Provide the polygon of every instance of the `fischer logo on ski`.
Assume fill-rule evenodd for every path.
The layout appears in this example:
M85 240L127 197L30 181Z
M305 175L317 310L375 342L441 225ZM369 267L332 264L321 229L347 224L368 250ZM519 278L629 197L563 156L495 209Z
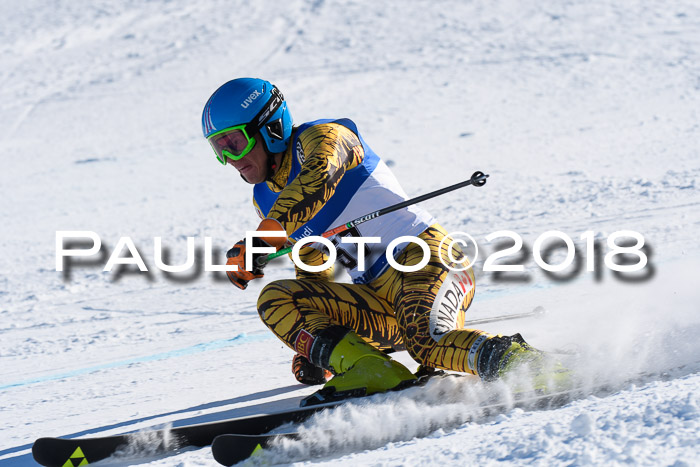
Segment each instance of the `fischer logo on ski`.
M67 461L63 465L62 467L76 467L88 465L89 463L86 458L80 447L77 447L76 449Z

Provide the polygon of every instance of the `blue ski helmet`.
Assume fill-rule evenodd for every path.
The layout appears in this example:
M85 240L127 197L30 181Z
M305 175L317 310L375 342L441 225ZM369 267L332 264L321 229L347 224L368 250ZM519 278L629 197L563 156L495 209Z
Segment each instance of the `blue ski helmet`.
M292 131L293 122L282 93L268 81L254 78L238 78L225 83L214 92L205 105L202 116L202 128L203 134L207 139L214 134L231 127L244 125L251 140L259 131L269 154L286 151Z

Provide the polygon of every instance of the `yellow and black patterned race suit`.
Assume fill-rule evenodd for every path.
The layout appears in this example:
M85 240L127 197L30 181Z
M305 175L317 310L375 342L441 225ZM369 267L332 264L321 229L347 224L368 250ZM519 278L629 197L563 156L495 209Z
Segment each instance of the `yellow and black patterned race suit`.
M262 290L258 302L258 309L263 322L294 351L297 338L302 330L313 336L333 324L350 328L380 350L407 350L416 361L426 366L477 374L479 357L490 335L478 330L462 329L466 311L475 295L474 278L471 270L459 273L452 272L439 260L447 258L445 251L440 252L440 242L446 234L440 225L434 224L418 236L429 245L431 255L427 265L416 272L403 272L390 268L367 284L345 284L332 282L333 271L329 269L321 273L309 273L297 268L297 279L273 281ZM335 187L345 172L362 161L363 148L357 136L345 126L330 123L317 125L304 131L299 137L306 159L298 176L287 184L292 148L286 152L280 169L268 184L269 188L284 187L267 215L280 221L288 233L292 233L317 213L334 192ZM397 263L408 266L418 264L425 254L419 245L411 243L396 257ZM322 264L325 260L325 254L307 247L302 249L301 259L308 265Z

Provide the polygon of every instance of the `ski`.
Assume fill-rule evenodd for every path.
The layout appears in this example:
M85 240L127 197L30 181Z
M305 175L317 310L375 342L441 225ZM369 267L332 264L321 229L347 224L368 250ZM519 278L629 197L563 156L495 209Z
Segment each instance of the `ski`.
M225 434L217 436L214 440L211 447L213 457L218 463L226 466L230 466L247 459L259 452L269 448L274 442L284 438L297 439L301 437L299 433L293 432L294 433L253 435L235 434Z
M33 457L39 464L50 467L74 467L113 457L121 459L161 455L188 447L202 447L210 445L217 436L230 433L257 435L266 433L288 423L301 423L316 413L359 398L368 397L363 390L350 391L342 393L328 392L321 390L301 400L308 405L268 414L262 414L159 430L148 430L118 435L102 437L70 439L49 437L37 439L32 446ZM442 374L441 371L421 375L414 381L391 390L396 392L425 384L430 378Z
M258 434L253 435L240 433L219 435L214 440L211 447L214 459L219 463L226 466L230 466L247 459L268 449L281 439L302 439L301 433L296 432L286 433ZM479 413L468 418L464 423L474 422L489 416L503 413L514 408L519 408L533 410L540 410L560 407L584 394L582 387L543 395L539 394L532 394L523 396L514 401L507 401L477 406Z
M64 438L46 437L37 439L32 446L33 457L40 464L45 466L70 467L92 463L112 457L129 458L166 454L188 447L202 447L210 445L216 437L223 434L260 435L287 423L301 423L316 412L339 405L347 401L366 396L363 391L354 391L350 393L330 393L320 390L301 401L302 407L269 414L263 414L160 430L149 430L110 436L86 438ZM495 317L472 323L508 319L515 319L542 314L543 310L539 307L530 312ZM430 378L441 373L437 372L420 376L413 384L409 384L396 390L423 385Z
M32 455L39 464L50 467L77 467L112 457L123 458L141 457L164 454L188 447L202 447L210 445L217 436L228 433L258 434L265 433L287 423L301 423L315 413L338 405L345 401L335 401L329 403L265 414L261 414L218 421L159 430L150 430L112 436L70 439L49 437L37 439L32 446Z
M111 436L73 439L44 437L36 440L32 448L33 457L39 464L47 466L70 467L96 462L114 456L122 456L135 455L139 452L151 455L173 452L186 447L203 447L211 444L216 436L231 433L243 435L258 435L269 431L285 423L300 423L318 411L339 405L349 399L344 397L337 400L316 400L313 405L270 414L259 415L173 428L168 430L152 430ZM539 307L532 311L470 321L468 324L480 324L501 320L516 319L539 315L545 311Z
M480 421L489 416L500 414L516 408L527 410L545 410L559 408L570 402L592 395L607 396L624 385L619 383L615 385L607 383L601 383L593 386L579 386L569 389L545 394L535 393L528 393L517 395L515 401L493 401L475 406L478 412L467 418L464 423ZM257 454L261 454L281 439L304 439L299 432L289 432L287 433L248 434L242 433L229 433L216 436L212 443L212 453L216 461L223 465L229 466L247 459ZM634 377L627 379L626 383L643 383L650 380L667 380L677 376L677 372L686 369L690 366L696 367L700 361L695 361L692 365L686 364L656 372L643 372ZM441 374L440 377L463 377L468 376L463 374Z

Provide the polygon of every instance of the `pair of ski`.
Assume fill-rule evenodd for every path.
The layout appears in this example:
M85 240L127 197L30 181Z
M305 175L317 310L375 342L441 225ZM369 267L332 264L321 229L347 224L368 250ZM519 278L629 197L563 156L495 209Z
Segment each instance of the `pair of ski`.
M213 441L211 449L214 459L219 463L226 466L230 466L254 456L259 456L266 450L271 448L278 442L284 439L300 440L304 437L298 432L291 433L255 434L246 434L240 433L219 435ZM519 397L514 401L504 401L476 406L474 414L463 423L475 422L489 416L505 412L513 408L520 408L532 410L554 408L559 407L581 396L584 392L579 388L540 395L531 393L527 395ZM461 377L465 375L446 375L436 377Z
M109 458L119 461L173 453L186 447L204 447L211 444L214 458L223 465L232 465L246 459L258 451L267 449L281 438L295 439L299 437L299 433L265 434L286 424L300 424L318 412L336 407L347 402L359 400L354 398L266 414L262 414L174 428L103 437L77 439L43 438L36 440L32 448L33 457L39 464L51 467L77 467ZM532 409L541 409L559 406L575 398L580 390L567 391L519 398L516 402L508 401L479 406L477 415L470 421L517 407ZM461 377L461 374L433 377Z
M624 384L615 384L600 382L593 385L576 386L570 389L542 394L527 392L514 395L515 400L508 400L498 399L474 406L474 411L463 423L480 421L490 416L506 412L514 408L520 408L526 410L541 410L557 408L575 400L594 394L605 397L615 391L615 387L620 387ZM212 452L214 457L220 464L229 466L247 459L252 456L262 455L264 451L273 448L277 442L284 439L297 440L303 440L301 433L294 432L279 434L247 434L241 433L220 435L215 438L212 445ZM700 361L696 361L690 364L682 364L676 367L665 370L653 372L642 372L626 380L626 383L642 384L650 380L665 380L673 378L692 370L700 365ZM448 377L465 377L461 374L443 374L432 378ZM532 312L538 314L543 312L539 308ZM561 354L571 352L556 352Z
M222 463L230 465L249 456L259 446L264 450L278 435L264 435L285 424L303 422L314 414L323 410L335 407L351 399L347 399L267 414L262 414L206 423L166 429L102 437L75 439L53 438L41 438L36 440L32 448L33 457L39 464L52 467L75 467L103 460L114 456L118 458L141 457L166 454L188 447L204 447L213 444L214 457ZM541 315L545 312L540 306L531 311L470 321L470 325L498 321L523 318ZM505 410L507 406L503 404L491 407L492 410ZM295 437L294 434L281 436Z

